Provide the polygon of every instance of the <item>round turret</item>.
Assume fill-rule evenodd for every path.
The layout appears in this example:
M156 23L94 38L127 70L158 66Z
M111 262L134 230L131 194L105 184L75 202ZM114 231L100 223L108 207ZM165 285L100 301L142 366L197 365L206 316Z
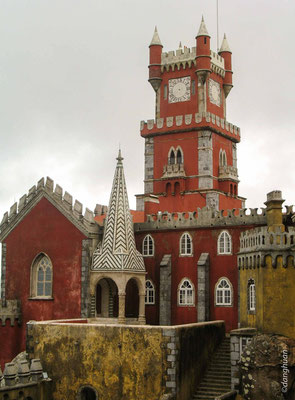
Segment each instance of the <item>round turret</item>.
M224 58L225 71L224 84L223 84L225 96L226 98L233 86L232 81L232 77L233 73L232 68L232 53L229 47L226 37L225 33L224 36L222 44L219 53L220 56Z
M161 74L161 64L162 50L163 46L162 45L157 31L157 27L155 27L155 29L153 37L149 47L150 51L149 72L149 81L156 93L160 86L162 81Z
M196 37L196 73L199 79L203 84L207 78L211 71L211 64L210 41L210 36L208 32L204 22L204 18L202 17L201 25L200 26L199 31Z

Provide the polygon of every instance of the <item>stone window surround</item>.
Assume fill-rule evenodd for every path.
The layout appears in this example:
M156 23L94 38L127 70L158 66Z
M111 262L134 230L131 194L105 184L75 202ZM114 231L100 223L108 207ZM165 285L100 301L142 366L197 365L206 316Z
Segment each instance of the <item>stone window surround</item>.
M218 255L232 255L232 238L230 234L227 230L224 230L219 234L217 242L217 251ZM220 250L220 244L222 236L224 236L224 250L222 253ZM230 252L226 251L227 244L227 240L229 240L229 242Z
M153 237L149 234L147 234L144 238L142 244L142 253L143 257L153 257L155 252L155 248L154 241ZM152 251L150 251L150 243L152 243ZM145 242L147 242L146 244L145 246ZM145 247L146 245L146 249L145 251Z
M177 306L180 307L194 307L195 305L195 287L190 278L184 277L180 282L178 287L177 294ZM192 303L180 303L180 292L181 290L185 290L187 292L188 290L192 290ZM191 289L187 289L187 288L182 289L182 285L183 285L185 281L187 281L190 283L191 287Z
M146 290L145 301L145 305L155 305L155 286L152 280L151 279L147 279L146 282ZM149 292L153 292L153 301L149 301L149 294L147 297L147 293ZM148 281L151 285L151 287L147 288L147 285Z
M173 146L169 148L168 155L168 165L180 164L184 164L184 156L182 148L179 146L176 147L176 150ZM179 164L177 155L179 151L181 154L181 159ZM174 159L173 157L174 162L171 162L171 158L172 154L174 154Z
M88 389L92 390L95 395L95 399L97 400L98 398L98 394L96 390L92 385L87 384L85 385L84 385L80 387L76 397L76 400L81 400L82 398L82 393L83 389L87 388Z
M255 280L252 278L251 277L248 281L247 288L247 306L248 314L256 314L256 291ZM254 306L253 304L254 302Z
M215 285L214 296L214 305L217 307L233 307L233 287L231 281L226 277L220 277L216 283ZM217 303L217 293L218 287L222 280L226 280L230 287L230 302L229 304L221 303Z
M193 242L192 237L188 232L184 232L181 236L179 242L179 256L182 257L193 257ZM188 243L187 239L185 239L185 237L190 239L190 243L191 249L189 253L187 250ZM186 251L182 252L182 242L183 238L185 241L184 246L185 246L185 250Z
M30 274L30 295L29 300L53 300L52 292L53 290L53 265L49 256L44 252L40 252L34 259L31 265ZM47 296L44 295L40 296L37 295L37 277L38 271L37 269L39 262L43 257L47 257L49 261L51 268L51 294Z

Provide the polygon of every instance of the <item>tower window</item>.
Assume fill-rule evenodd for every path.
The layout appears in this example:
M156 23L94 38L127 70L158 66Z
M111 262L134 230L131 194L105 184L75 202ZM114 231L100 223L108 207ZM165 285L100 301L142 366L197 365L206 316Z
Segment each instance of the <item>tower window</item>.
M151 280L146 280L145 300L145 304L155 304L155 289L153 284Z
M221 232L218 238L218 254L231 254L232 252L232 243L230 234L226 231L222 231L224 232Z
M174 148L171 148L169 152L168 159L168 164L171 165L175 164L176 156L175 157L175 152Z
M221 278L216 285L215 300L217 306L231 306L232 304L232 287L230 281L226 278Z
M189 279L185 278L186 279L183 279L179 286L178 293L178 304L181 306L190 306L194 305L194 300L195 294L194 287L192 283Z
M180 150L178 148L177 153L177 164L182 164L182 154Z
M255 313L256 309L256 291L255 282L253 279L249 279L248 284L248 294L247 298L248 302L248 311L251 313Z
M52 264L48 256L42 253L36 258L32 265L31 272L31 297L50 298L52 297L53 271Z
M195 80L192 80L191 91L193 96L194 94L195 96Z
M204 44L207 44L207 37L204 37Z
M191 256L193 253L192 237L187 233L185 233L181 236L180 241L180 255L183 256Z
M150 234L146 235L143 241L143 247L142 252L143 256L153 256L154 254L154 241Z

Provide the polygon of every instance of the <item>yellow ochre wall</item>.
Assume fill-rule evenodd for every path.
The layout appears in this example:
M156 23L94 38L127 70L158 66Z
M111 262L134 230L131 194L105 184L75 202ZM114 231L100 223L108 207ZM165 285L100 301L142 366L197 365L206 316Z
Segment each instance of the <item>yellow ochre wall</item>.
M99 400L160 400L162 395L175 389L177 393L176 399L189 400L202 376L202 374L216 347L222 340L225 334L224 321L207 322L171 327L108 325L102 325L80 322L75 323L67 320L63 323L53 322L32 322L28 323L27 340L27 350L30 357L40 358L44 369L53 381L53 396L54 400L76 399L81 386L90 385L97 390Z
M272 260L270 256L267 256L265 262L266 266L253 269L240 269L240 319L241 327L256 327L257 329L266 333L275 333L284 335L295 339L295 269L292 265L291 257L288 258L287 267L284 267L282 257L277 257L276 266L272 267ZM247 283L252 277L255 281L256 289L256 314L252 315L248 313L247 298Z

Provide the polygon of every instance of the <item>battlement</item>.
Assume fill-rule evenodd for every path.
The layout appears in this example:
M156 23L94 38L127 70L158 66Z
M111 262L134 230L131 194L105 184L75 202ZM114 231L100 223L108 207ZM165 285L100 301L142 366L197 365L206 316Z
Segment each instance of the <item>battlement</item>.
M181 65L184 70L187 66L189 69L192 65L196 66L196 47L189 48L185 46L182 50L182 47L175 51L163 52L161 58L161 71L164 72L164 70L169 71L170 69L174 71L176 67L180 71ZM217 74L223 77L225 76L225 72L224 59L219 55L211 50L210 52L211 60L211 70Z
M198 208L196 212L182 212L170 213L166 212L155 214L147 215L147 222L134 224L136 232L156 230L179 229L210 227L236 226L247 225L266 225L266 209L263 207L259 213L257 208L243 209L222 210L218 211L208 207L201 208L203 209ZM287 214L290 210L288 207Z
M83 231L87 234L92 234L97 232L97 226L94 219L94 214L90 209L86 208L83 216L83 205L76 199L73 205L73 196L66 191L63 194L63 188L57 184L54 186L54 182L51 178L47 177L46 181L42 178L29 190L28 194L24 194L19 200L10 207L10 211L5 213L0 224L0 239L6 236L22 217L28 213L40 199L43 195L51 202L58 207L61 212ZM98 209L99 205L95 208Z
M288 232L282 232L281 227L276 227L275 231L268 231L267 225L262 227L258 227L241 233L240 238L240 250L238 258L239 269L258 268L261 266L265 266L265 258L269 255L272 259L272 264L275 268L277 264L277 257L283 257L283 265L286 267L288 263L288 258L292 257L291 263L294 267L295 232L295 227L288 227Z
M193 127L200 128L205 127L209 124L216 129L222 134L232 139L233 141L238 142L240 141L240 128L217 116L209 112L201 113L181 115L174 117L173 116L164 118L152 119L146 121L141 121L140 126L141 134L142 136L153 135L158 135L162 133L166 133L166 129L173 127L178 130L188 129Z
M21 311L20 302L17 300L2 300L2 303L0 300L0 319L2 326L6 326L6 321L9 320L11 326L14 326L15 322L16 319L19 325L21 322Z

